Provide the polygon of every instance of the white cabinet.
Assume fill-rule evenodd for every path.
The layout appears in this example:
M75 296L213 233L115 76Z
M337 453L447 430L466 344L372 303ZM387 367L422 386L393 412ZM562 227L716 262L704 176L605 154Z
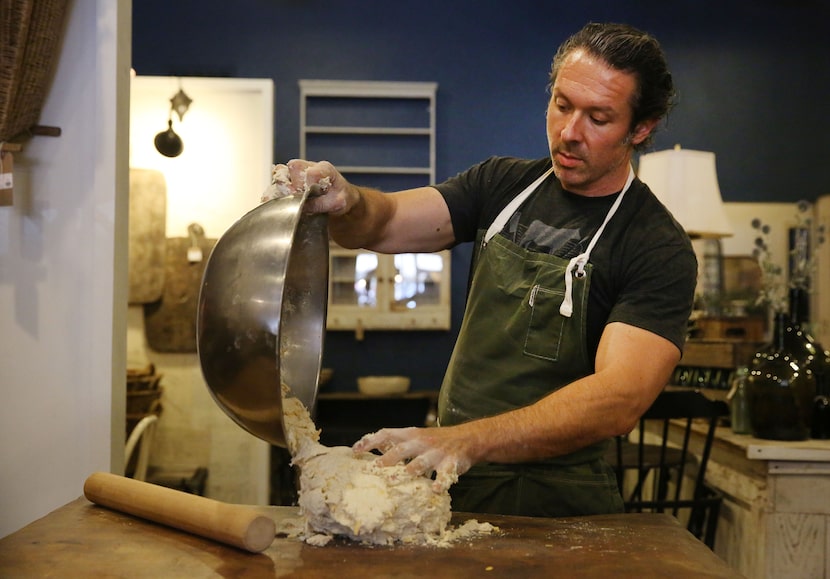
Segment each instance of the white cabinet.
M424 186L435 182L435 104L437 84L418 82L300 80L300 154L302 158L330 161L353 183L388 191ZM348 250L332 244L329 280L328 329L450 329L450 253L385 255L364 251Z
M355 251L333 246L330 251L329 296L327 327L331 329L355 329L359 330L382 329L392 330L419 329L450 329L450 265L449 252L417 254L382 255L367 251Z

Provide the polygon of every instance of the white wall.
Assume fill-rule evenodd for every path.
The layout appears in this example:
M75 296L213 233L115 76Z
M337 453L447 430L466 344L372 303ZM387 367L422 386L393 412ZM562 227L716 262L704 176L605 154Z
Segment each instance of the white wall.
M61 137L36 137L25 143L23 151L15 156L15 199L13 207L0 207L0 466L0 536L6 535L81 495L84 481L93 470L123 470L124 389L112 387L124 382L127 238L127 148L131 2L127 0L75 0L70 3L62 51L40 123L62 128Z
M768 239L772 260L786 271L788 260L789 247L788 234L789 228L796 226L798 209L796 203L774 203L733 202L724 204L727 217L730 222L734 235L723 239L722 244L723 255L736 256L751 256L758 236L758 231L750 227L753 219L758 218L765 224L770 225L771 229Z

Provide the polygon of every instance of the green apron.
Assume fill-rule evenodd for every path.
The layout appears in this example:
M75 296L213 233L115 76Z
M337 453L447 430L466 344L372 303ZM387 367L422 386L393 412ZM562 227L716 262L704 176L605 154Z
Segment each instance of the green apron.
M628 181L584 253L569 261L552 255L529 251L497 234L510 217L550 173L550 169L513 200L486 231L479 231L473 259L475 265L462 326L440 391L438 425L447 426L516 409L533 403L556 390L593 372L593 364L587 353L586 312L591 275L590 252L619 205L634 176L631 170ZM567 455L530 463L508 464L485 463L474 466L450 489L454 511L530 516L567 516L622 512L623 507L613 469L602 458L609 443L608 439Z

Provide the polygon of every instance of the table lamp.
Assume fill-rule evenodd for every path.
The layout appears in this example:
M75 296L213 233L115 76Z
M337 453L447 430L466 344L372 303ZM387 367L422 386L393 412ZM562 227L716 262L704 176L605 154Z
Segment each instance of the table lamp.
M723 275L720 239L733 234L726 214L717 180L715 154L711 152L683 149L677 144L673 149L646 154L640 157L638 175L669 210L693 240L703 239L704 256L702 262L702 295L707 313L715 315L720 314L720 303L723 290Z

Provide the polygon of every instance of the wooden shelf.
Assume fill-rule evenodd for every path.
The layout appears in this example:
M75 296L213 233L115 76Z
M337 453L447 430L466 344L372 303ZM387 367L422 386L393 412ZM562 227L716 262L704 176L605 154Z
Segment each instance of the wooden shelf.
M345 134L350 135L354 134L377 135L417 135L430 136L432 132L431 128L395 127L366 127L344 126L306 126L304 130L308 133L319 134Z
M300 80L300 157L308 159L328 159L349 180L386 191L407 189L434 184L436 180L436 83L426 82L341 81L334 80ZM330 278L327 326L328 330L354 330L359 341L367 330L450 330L450 294L451 280L449 251L438 252L441 262L440 269L397 266L398 256L376 254L368 251L344 250L333 245L330 254ZM372 254L376 260L374 270L357 272L355 268L359 254ZM356 282L366 283L360 290L355 288Z
M417 98L429 98L434 95L437 88L437 83L423 82L368 81L317 80L304 79L299 81L302 91L309 96L340 98L402 98L406 99Z

